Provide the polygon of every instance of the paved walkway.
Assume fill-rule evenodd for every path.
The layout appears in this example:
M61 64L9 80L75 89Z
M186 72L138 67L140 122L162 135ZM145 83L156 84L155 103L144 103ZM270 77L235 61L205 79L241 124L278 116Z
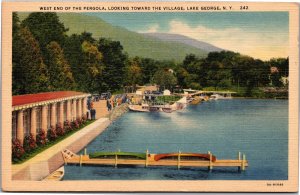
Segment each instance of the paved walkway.
M96 119L98 119L104 117L108 117L109 113L107 109L106 102L106 100L100 100L97 102L93 102L93 106L96 111Z
M79 141L82 137L87 136L92 133L96 130L98 134L102 132L110 123L109 119L107 118L100 118L91 124L85 127L79 131L75 133L69 137L65 139L37 155L29 160L21 164L12 165L12 172L13 176L16 173L29 166L36 163L45 162L49 160L54 155L60 152L64 149L73 144Z

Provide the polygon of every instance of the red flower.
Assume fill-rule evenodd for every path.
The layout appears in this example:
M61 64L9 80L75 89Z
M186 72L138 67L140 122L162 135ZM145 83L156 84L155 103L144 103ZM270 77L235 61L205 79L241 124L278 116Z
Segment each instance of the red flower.
M21 145L19 140L18 139L14 139L13 141L12 139L12 156L13 160L15 159L19 159L24 155L25 151Z
M25 151L28 152L32 151L33 150L37 147L36 143L32 134L30 133L29 135L25 136L23 146Z
M36 137L36 141L37 145L41 146L45 145L47 141L46 136L45 130L43 129L41 129L38 133Z
M54 141L57 137L56 129L55 129L52 125L48 131L48 138L50 141Z
M64 129L60 123L58 125L57 123L56 130L56 134L59 136L63 136L65 133Z

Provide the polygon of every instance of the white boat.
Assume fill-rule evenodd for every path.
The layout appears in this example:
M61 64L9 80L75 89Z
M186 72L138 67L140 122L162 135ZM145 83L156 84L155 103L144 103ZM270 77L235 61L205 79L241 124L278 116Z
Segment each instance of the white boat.
M211 100L226 99L232 99L231 94L226 94L222 95L218 94L215 94L211 95L209 99Z
M149 105L147 104L143 104L141 105L129 105L129 109L130 111L139 112L150 112L149 107Z
M187 97L183 96L185 97L183 97L179 100L170 106L173 110L181 110L187 107L188 102Z
M44 177L43 181L61 181L63 179L65 171L64 170L64 166L61 167L55 171L45 178Z

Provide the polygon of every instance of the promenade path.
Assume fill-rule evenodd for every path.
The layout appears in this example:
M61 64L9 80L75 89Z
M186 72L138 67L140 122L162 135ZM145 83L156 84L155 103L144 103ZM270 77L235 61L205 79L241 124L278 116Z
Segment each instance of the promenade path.
M12 165L12 171L13 179L39 180L45 177L58 168L63 164L63 159L61 153L62 150L67 148L75 152L79 151L83 148L98 135L103 132L110 123L110 120L107 118L100 118L96 120L96 121L80 130L69 137L65 139L51 147L25 162L21 164ZM99 109L101 108L101 104L99 104Z
M100 100L97 102L93 102L94 108L96 111L96 119L98 119L104 117L108 117L109 113L108 109L107 111L106 100Z

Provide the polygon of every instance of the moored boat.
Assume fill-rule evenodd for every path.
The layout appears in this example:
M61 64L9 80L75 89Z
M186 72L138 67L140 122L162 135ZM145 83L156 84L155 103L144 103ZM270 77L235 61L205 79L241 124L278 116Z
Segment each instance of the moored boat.
M232 99L231 94L232 93L227 93L217 94L218 93L211 95L209 99L211 100L226 99Z
M92 158L103 159L111 159L116 157L116 156L120 159L146 159L146 153L127 152L126 152L97 152L89 154L89 158L94 159Z
M191 100L190 104L195 105L199 104L200 103L202 99L198 96L194 96L196 97L193 97L192 102Z
M154 160L156 161L163 160L172 160L177 159L180 154L180 159L183 160L197 161L198 160L205 161L209 161L210 159L210 154L191 153L166 153L164 154L157 154L154 156ZM211 161L214 162L216 161L216 158L213 154L212 157Z
M64 170L64 166L61 167L55 171L45 178L44 177L43 181L61 181L63 179L65 171Z
M171 109L173 108L162 108L162 111L168 113L170 113L174 111L174 110Z
M149 105L147 104L144 104L140 105L129 105L128 107L130 111L139 112L150 112Z

